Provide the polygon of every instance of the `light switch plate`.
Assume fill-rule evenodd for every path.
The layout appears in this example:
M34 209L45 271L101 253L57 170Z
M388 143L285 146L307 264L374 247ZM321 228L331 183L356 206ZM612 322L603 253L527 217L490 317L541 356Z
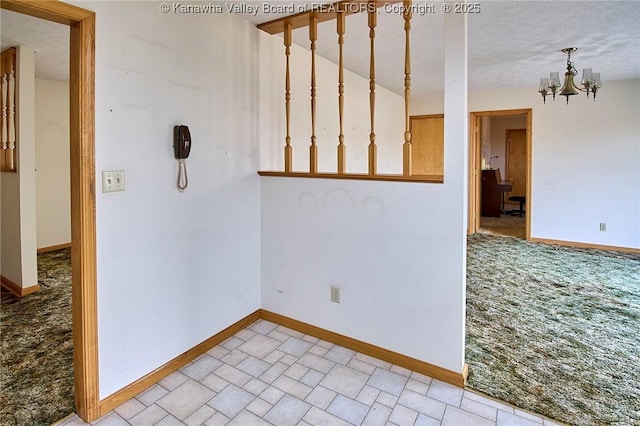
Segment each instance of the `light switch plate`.
M125 191L125 174L124 170L116 170L112 171L102 171L102 193L121 191Z

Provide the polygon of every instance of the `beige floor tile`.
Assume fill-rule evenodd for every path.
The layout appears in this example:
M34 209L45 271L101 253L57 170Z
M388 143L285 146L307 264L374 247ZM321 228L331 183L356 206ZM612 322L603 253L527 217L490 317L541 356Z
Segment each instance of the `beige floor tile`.
M116 413L111 413L93 425L100 426L128 426L131 424ZM79 423L67 423L66 426L82 425L86 424L79 419Z
M114 411L118 414L125 419L129 419L142 412L147 406L134 398L115 408Z
M171 374L163 379L158 383L160 385L167 390L171 391L175 389L190 379L190 378L179 371L175 371L175 372Z
M258 333L266 335L267 334L276 328L277 328L277 325L271 322L263 320L259 320L253 324L248 328Z
M184 374L188 376L194 380L199 381L205 378L212 372L220 367L223 363L219 360L207 354L203 354L191 363L180 370Z
M261 334L257 334L249 340L240 344L237 348L242 351L249 354L261 359L270 353L278 347L281 343L274 339L268 337Z
M326 374L334 367L335 363L331 361L311 353L305 353L297 362L300 364L324 374Z
M461 401L460 408L471 413L479 415L493 421L497 420L497 409L476 401L464 397Z
M427 393L428 397L435 399L456 407L459 407L461 400L463 396L463 389L437 380L433 380Z
M372 406L380 393L380 390L367 385L365 385L356 398L356 400L368 406Z
M232 384L231 384L221 392L209 400L207 404L227 417L232 418L242 411L247 405L255 399L255 396L248 392Z
M399 398L397 403L427 416L438 419L442 419L447 404L409 390L404 390Z
M311 407L311 405L293 396L287 394L282 397L267 413L264 417L264 419L275 425L284 426L295 426L302 418Z
M307 341L294 337L290 337L287 341L283 342L277 349L281 351L294 356L294 357L299 358L311 348L313 344Z
M379 403L374 403L363 422L361 426L378 426L385 425L392 411L392 409Z
M312 407L303 418L304 421L314 426L352 426L351 424L331 414L316 407Z
M198 409L183 421L188 426L199 426L203 424L203 423L217 412L211 407L207 405L204 405Z
M367 382L368 385L393 395L396 396L400 396L408 379L407 377L401 375L381 368L377 368Z
M271 367L272 365L260 359L258 359L252 356L249 356L236 365L236 369L240 370L253 377L258 377Z
M167 415L168 415L167 411L155 404L148 407L144 410L132 418L127 421L134 426L146 426L155 424Z
M342 395L338 395L329 406L326 411L344 420L357 425L361 424L368 412L370 407L364 404Z
M226 425L228 426L272 426L272 425L259 417L248 411L243 411Z
M155 385L150 388L136 397L136 399L142 403L146 406L148 406L154 403L169 393L169 391L163 387L159 385Z
M214 374L231 383L239 387L244 386L250 379L251 381L251 376L229 365L223 364L221 367L214 371Z
M512 414L499 410L498 411L496 426L539 426L540 423Z
M256 398L246 407L246 411L247 410L251 412L260 417L262 417L271 409L272 405L260 398Z
M220 360L226 364L236 367L235 366L249 356L249 355L237 349L234 349L234 350L230 352L221 358L222 359Z
M288 377L284 376L280 376L279 378L274 381L272 385L277 388L300 399L304 400L308 396L312 390L312 388Z
M308 396L305 401L323 410L325 410L330 404L337 395L337 393L322 386L316 386L313 390Z
M417 412L401 405L396 405L393 409L389 419L390 422L400 425L413 425L418 415Z
M330 371L320 383L321 385L351 398L355 399L366 383L369 378L367 375L358 371L338 364Z
M492 426L496 424L494 422L483 417L473 414L450 405L446 407L446 410L442 422L442 426Z
M266 389L269 385L263 382L258 379L253 378L243 386L243 389L255 395L258 395Z
M181 420L186 418L203 405L214 396L214 392L202 384L190 380L157 401L157 405L161 407L175 417Z

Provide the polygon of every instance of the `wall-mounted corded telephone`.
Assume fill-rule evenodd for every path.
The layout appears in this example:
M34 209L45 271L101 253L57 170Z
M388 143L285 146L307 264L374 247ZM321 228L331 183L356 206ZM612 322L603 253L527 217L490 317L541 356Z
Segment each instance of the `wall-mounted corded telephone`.
M188 178L186 168L185 159L189 156L191 148L191 136L188 127L185 125L174 126L174 153L175 157L178 161L178 168L177 187L180 192L182 192L188 187Z

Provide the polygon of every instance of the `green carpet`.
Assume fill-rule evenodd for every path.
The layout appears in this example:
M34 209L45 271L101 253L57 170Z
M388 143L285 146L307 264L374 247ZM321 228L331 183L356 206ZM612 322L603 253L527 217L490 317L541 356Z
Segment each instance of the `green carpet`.
M42 289L38 292L15 301L2 302L0 310L0 426L48 425L74 412L72 323L71 318L71 289L70 248L38 255L38 279Z
M640 425L640 255L636 254L580 249L533 243L513 238L477 234L468 238L467 313L466 357L469 368L468 386L474 389L524 408L570 424L581 425Z

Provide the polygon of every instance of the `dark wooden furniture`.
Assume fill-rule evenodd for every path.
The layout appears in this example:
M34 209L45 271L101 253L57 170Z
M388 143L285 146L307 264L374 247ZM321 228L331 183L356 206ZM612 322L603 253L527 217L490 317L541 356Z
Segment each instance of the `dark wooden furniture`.
M500 206L501 202L500 193L498 189L498 182L500 181L499 170L493 169L488 170L482 170L481 199L481 215L487 217L500 217L501 213L501 208Z

